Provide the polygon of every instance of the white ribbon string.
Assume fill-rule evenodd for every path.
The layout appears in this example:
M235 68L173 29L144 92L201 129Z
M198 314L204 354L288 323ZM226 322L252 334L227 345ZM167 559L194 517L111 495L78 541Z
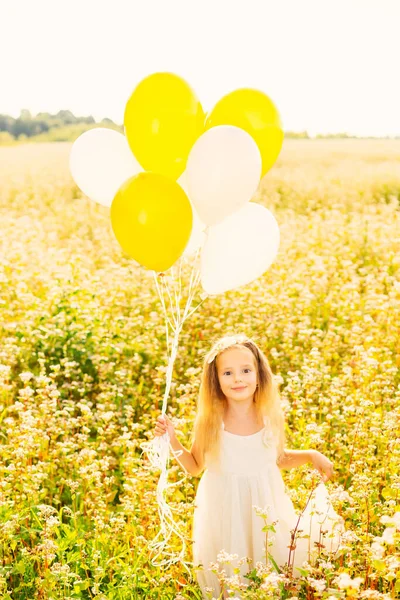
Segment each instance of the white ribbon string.
M156 436L151 440L140 444L141 449L146 452L151 466L161 471L157 487L156 495L160 520L160 528L158 534L149 544L149 549L156 554L151 560L153 566L168 566L179 561L188 572L192 579L193 562L184 560L186 549L186 541L190 541L174 518L174 511L168 504L165 497L167 490L178 485L186 480L186 476L174 483L168 483L169 451L176 459L182 454L182 450L174 451L170 446L170 438L168 432L161 436ZM193 260L188 289L188 297L182 314L181 312L182 290L182 267L185 257L179 259L178 277L176 281L174 269L170 269L170 275L153 273L157 291L161 302L165 320L168 362L166 374L166 385L163 400L161 413L165 416L171 385L173 368L178 351L180 335L184 321L195 312L205 299L207 295L192 309L192 304L200 282L200 270L197 265L200 248L196 253ZM181 541L181 549L179 553L167 551L169 540L174 532ZM167 304L164 298L165 292L169 301L170 317L167 310ZM161 555L165 557L162 561L154 560ZM172 279L172 293L168 286ZM170 348L170 337L172 339Z

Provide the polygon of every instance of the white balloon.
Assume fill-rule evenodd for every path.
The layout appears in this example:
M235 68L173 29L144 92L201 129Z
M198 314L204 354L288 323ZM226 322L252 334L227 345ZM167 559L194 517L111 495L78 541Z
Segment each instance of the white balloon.
M228 125L222 125L211 128L197 139L190 152L187 163L186 172L189 198L196 209L201 220L207 225L213 225L219 223L227 216L238 210L250 200L256 191L260 180L262 169L262 161L259 149L253 138L245 131L237 127Z
M82 191L91 199L105 206L110 206L117 191L124 181L142 171L141 167L133 155L124 135L117 131L106 128L92 128L81 135L75 140L70 153L70 171L75 182Z
M261 205L250 201L240 210L225 218L222 223L209 227L201 255L201 280L203 289L210 295L222 293L249 283L263 274L273 262L278 252L280 240L279 226L274 216L268 209Z
M200 219L195 208L191 202L193 217L193 222L191 235L183 253L184 256L188 256L192 254L198 250L198 248L202 247L205 241L205 235L204 230L206 226ZM186 174L185 170L177 181L177 182L182 188L189 197L187 183Z

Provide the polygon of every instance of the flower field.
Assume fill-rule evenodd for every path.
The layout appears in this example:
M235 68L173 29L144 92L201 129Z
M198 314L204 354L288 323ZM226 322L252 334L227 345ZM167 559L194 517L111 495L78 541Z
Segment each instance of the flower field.
M68 170L69 142L0 147L0 548L0 598L6 600L94 598L98 600L201 599L200 588L179 563L167 568L152 565L147 543L158 533L159 518L155 493L159 472L152 470L139 445L152 437L164 390L166 354L165 325L152 275L122 253L112 233L108 209L87 199L74 184ZM326 484L337 512L344 518L347 532L341 548L333 559L322 552L316 565L305 564L301 578L294 580L259 563L249 568L248 589L240 591L243 598L327 599L400 597L400 140L286 140L278 162L264 178L255 200L272 210L280 226L281 244L276 261L260 279L234 291L207 298L184 325L167 412L173 419L180 441L187 446L194 418L203 356L217 336L235 331L255 337L281 381L281 397L287 418L289 449L317 449L334 462L335 476ZM187 537L187 561L192 560L190 542L193 502L199 479L189 476L168 495ZM315 473L307 465L281 473L297 511L304 507ZM176 461L170 460L169 481L178 481L185 474Z

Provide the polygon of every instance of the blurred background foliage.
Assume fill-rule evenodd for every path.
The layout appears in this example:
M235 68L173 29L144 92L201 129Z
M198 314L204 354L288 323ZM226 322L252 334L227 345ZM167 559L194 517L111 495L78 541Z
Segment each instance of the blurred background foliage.
M54 114L46 112L40 112L33 116L28 109L23 109L17 118L0 113L0 145L10 145L18 143L35 142L51 142L74 141L84 132L94 127L105 127L117 130L123 133L123 125L116 124L112 119L106 117L96 122L93 116L76 116L69 110L61 110ZM354 137L344 132L332 134L316 134L316 139L341 139ZM289 139L306 139L310 137L307 131L285 131L285 137Z

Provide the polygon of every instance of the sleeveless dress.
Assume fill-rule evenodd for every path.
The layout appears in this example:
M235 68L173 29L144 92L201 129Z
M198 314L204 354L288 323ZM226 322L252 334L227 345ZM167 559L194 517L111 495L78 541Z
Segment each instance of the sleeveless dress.
M239 559L249 556L254 562L240 565L239 580L246 585L251 582L242 576L255 568L258 561L266 564L266 533L261 530L265 525L263 518L257 515L253 505L268 510L267 524L277 521L275 532L268 532L268 542L274 542L267 547L279 568L289 560L290 530L295 528L299 519L291 499L286 492L281 472L276 463L277 457L276 441L265 417L263 429L254 434L243 436L226 431L222 422L221 449L221 461L220 465L205 458L205 468L197 489L193 516L192 539L193 561L196 577L204 598L219 597L221 588L216 575L208 568L210 562L217 563L220 570L224 569L227 577L232 577ZM320 483L316 488L300 519L297 530L304 530L299 536L310 535L310 539L295 536L296 549L291 552L290 564L294 565L293 576L300 577L296 567L307 561L312 562L313 552L319 552L313 541L323 543L327 551L336 553L344 527L344 520L333 510L325 483ZM223 550L229 554L238 554L229 564L217 561L217 554ZM213 588L212 595L206 594L206 588ZM320 530L327 533L321 538Z

